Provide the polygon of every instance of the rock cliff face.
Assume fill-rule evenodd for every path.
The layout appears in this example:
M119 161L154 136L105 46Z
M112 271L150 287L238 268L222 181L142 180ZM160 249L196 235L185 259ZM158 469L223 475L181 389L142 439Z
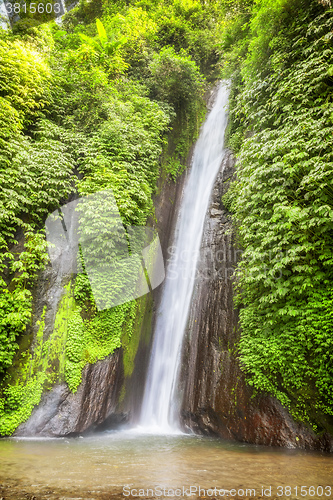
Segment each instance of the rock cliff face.
M157 287L150 295L140 299L142 313L138 321L136 334L139 340L134 362L134 369L130 375L124 376L124 353L122 348L118 349L111 355L93 365L86 365L83 371L81 383L76 393L71 393L65 383L58 383L51 390L44 393L41 402L33 411L28 421L20 425L15 432L15 436L67 436L97 430L109 429L126 423L130 420L134 422L138 415L143 395L145 377L148 364L154 317L160 297L161 287ZM38 329L37 322L45 308L45 340L51 334L54 328L56 313L65 291L64 287L71 280L73 269L72 263L67 255L62 255L55 265L49 267L40 275L35 292L33 328L30 334L33 338L31 347L33 351L36 333ZM185 178L185 173L176 184L161 178L159 189L160 193L155 200L157 227L165 260L168 258L168 246L176 219Z
M263 395L252 397L252 389L246 383L238 362L235 344L239 336L238 316L233 304L232 274L241 253L233 244L231 218L222 203L221 198L226 191L234 171L234 163L231 155L227 152L214 186L210 206L206 218L196 282L188 324L188 330L184 346L181 379L182 405L181 416L184 428L189 428L198 433L215 435L223 438L264 445L314 449L333 451L333 439L326 434L318 438L310 429L293 421L289 414L276 399Z
M231 154L227 152L214 186L209 209L207 213L196 281L183 351L182 371L180 375L181 418L184 429L191 429L196 432L256 444L333 451L333 440L327 433L318 438L306 426L296 423L278 401L266 395L253 396L252 390L246 383L238 362L235 344L239 338L238 315L233 304L232 273L242 252L234 245L230 215L223 206L221 198L228 188L229 180L234 173L234 162ZM58 384L50 391L45 393L40 404L33 412L29 420L18 428L15 434L28 436L60 436L73 435L91 430L112 428L130 421L134 424L140 411L155 319L162 288L158 287L146 300L138 334L139 338L133 372L126 376L124 370L124 353L122 347L102 361L85 367L78 391L73 395L64 383ZM71 270L65 258L59 268L49 268L41 275L35 295L36 318L46 306L46 335L52 331L56 310L63 292L63 286L70 280ZM155 202L157 225L165 260L168 260L168 247L171 243L185 179L184 174L177 184L161 181Z
M82 378L82 382L75 394L71 393L65 383L57 385L49 392L45 394L41 402L34 411L29 420L20 426L14 435L21 436L59 436L72 435L105 425L107 420L109 426L121 423L125 416L115 412L123 379L122 364L121 360L122 352L119 348L113 355L93 365L86 365Z
M148 368L156 316L163 288L163 284L152 291L146 312L142 322L140 340L135 359L134 368L133 372L130 377L125 378L124 385L124 398L119 404L120 411L127 415L127 419L131 424L135 424L139 417L142 403L147 370ZM172 243L173 234L179 210L186 176L186 171L177 181L177 183L160 180L159 193L155 200L155 211L158 231L163 253L164 262L167 263L169 256L168 248ZM190 166L191 151L188 158L188 167Z

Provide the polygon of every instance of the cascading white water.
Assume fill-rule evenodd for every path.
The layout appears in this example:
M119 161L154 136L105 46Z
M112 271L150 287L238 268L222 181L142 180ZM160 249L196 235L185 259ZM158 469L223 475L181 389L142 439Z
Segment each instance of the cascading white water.
M220 83L215 102L201 130L193 155L192 165L184 191L183 198L177 223L172 257L168 264L167 273L156 323L155 333L142 406L140 421L140 426L150 431L165 432L171 432L178 429L178 417L176 413L177 379L181 354L181 349L189 311L205 218L213 185L223 157L224 134L227 122L227 114L226 107L228 99L228 90L226 84Z

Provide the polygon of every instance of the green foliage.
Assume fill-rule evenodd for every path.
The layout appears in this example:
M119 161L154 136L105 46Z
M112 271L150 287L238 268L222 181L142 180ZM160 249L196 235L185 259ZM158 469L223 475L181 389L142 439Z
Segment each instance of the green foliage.
M99 153L96 158L82 165L81 169L86 175L78 185L79 192L83 195L106 189L112 189L124 222L133 225L144 225L153 208L151 195L154 191L159 171L158 159L162 151L163 142L160 134L166 129L170 118L157 104L152 102L146 97L135 94L125 101L114 98L108 104L108 120L104 122L94 137L94 144Z
M68 333L66 347L65 379L71 391L75 392L81 382L82 370L87 363L94 363L113 353L115 349L121 347L121 339L125 326L130 329L135 316L137 304L134 300L133 302L123 304L107 310L96 312L92 318L83 321L80 313L80 309L76 309L68 324Z
M252 16L249 25L250 31L248 51L243 70L249 80L253 74L254 77L257 72L266 73L269 69L271 50L276 36L281 28L288 19L289 16L295 15L294 7L297 2L285 0L263 0L255 4L252 12Z
M0 292L1 341L0 372L5 371L11 364L18 345L16 340L25 330L31 318L32 308L32 298L31 289L38 271L46 265L46 245L43 235L37 231L47 213L59 204L59 199L67 197L71 189L70 173L74 167L64 145L57 141L47 140L40 131L38 138L33 140L22 132L33 122L38 129L37 120L41 109L48 104L50 76L50 71L43 51L47 34L44 38L43 30L39 30L35 37L30 36L24 41L5 36L0 41L0 114L2 118L0 128L0 182L1 186L0 201ZM17 237L21 241L18 247Z
M39 403L41 398L45 377L45 373L40 373L35 377L30 379L26 382L13 385L9 385L4 389L2 398L0 398L0 435L5 436L11 435L18 426L20 424L26 420L31 414L33 407Z
M333 13L319 6L317 2L262 2L257 3L251 22L252 30L247 58L242 69L244 80L235 79L231 113L232 118L231 137L238 146L237 180L232 186L227 202L233 211L239 240L244 252L237 274L237 303L242 307L240 314L242 333L239 345L241 361L248 374L250 383L258 390L264 390L278 397L283 404L290 407L295 417L309 421L318 431L326 427L325 418L333 415L333 352L332 293L333 263L332 257L333 233L332 80L327 70L333 63L332 37ZM269 62L263 67L263 58L269 56ZM281 13L275 20L275 12Z
M11 364L15 353L18 346L16 342L17 337L24 332L31 318L32 308L32 295L30 289L39 270L44 268L47 260L46 247L46 243L44 237L40 233L27 232L25 236L24 250L17 254L16 253L6 252L1 255L0 264L0 270L7 267L12 276L10 288L6 286L6 282L0 278L0 337L1 341L0 346L0 373L5 371Z
M218 61L218 54L219 39L221 35L222 22L222 15L221 2L207 2L204 4L196 0L176 0L165 2L159 2L159 7L155 15L155 19L158 26L156 34L156 43L159 48L167 46L172 46L178 53L184 48L191 56L202 71L209 75L214 74L214 67Z
M226 12L223 22L223 28L218 49L218 52L220 56L220 62L219 64L222 68L224 77L229 78L232 76L235 79L234 73L239 71L240 64L242 63L247 54L249 42L250 21L251 17L252 0L240 0L237 2L231 2L234 4L225 6Z
M204 89L204 79L198 68L210 74L216 59L220 26L219 2L203 4L197 0L177 0L158 2L108 2L83 0L64 17L61 28L54 23L37 26L28 18L17 23L13 34L0 31L0 265L0 371L3 381L0 390L0 434L9 434L30 415L33 406L39 402L42 392L64 377L73 391L79 386L83 365L102 359L124 343L126 352L127 374L132 371L139 335L131 342L132 331L139 332L144 313L137 311L137 301L101 312L97 311L87 277L84 272L76 276L74 296L66 294L59 307L52 334L45 341L42 326L34 336L30 352L27 346L29 333L34 326L32 299L37 276L47 263L46 245L42 229L47 215L65 202L73 191L85 195L112 188L124 225L145 225L154 214L153 197L161 171L175 178L184 168L186 155L199 127L203 114L202 94Z
M126 330L128 333L128 340L130 339L134 321L136 317L138 305L137 301L128 302L109 309L98 311L96 307L87 275L84 272L77 275L74 290L74 296L77 305L68 322L68 329L65 352L66 356L65 369L65 379L70 389L75 393L81 381L82 370L87 363L94 363L113 353L115 349L122 345L122 338Z
M127 40L124 36L117 40L115 40L115 36L108 36L104 27L103 23L97 18L96 23L99 38L99 42L102 49L108 56L112 56L115 52L127 42Z
M94 308L94 300L89 279L86 273L82 271L82 273L77 274L75 281L74 293L74 297L77 304L83 308Z
M0 94L17 112L21 123L28 124L34 116L36 118L37 110L42 108L47 102L47 85L49 77L49 69L42 55L30 46L18 40L0 40Z
M43 311L41 317L36 323L37 332L34 337L31 347L19 353L0 386L0 435L5 436L13 433L17 426L28 419L35 405L39 403L44 390L51 387L65 376L65 360L64 353L69 321L75 308L74 300L71 294L70 284L65 287L65 292L58 308L52 333L46 340L44 338L46 307Z
M103 4L102 0L81 0L77 5L66 14L63 21L64 25L69 31L73 30L77 26L81 26L89 24L95 21L95 19L101 16L103 9ZM117 6L118 2L113 0L111 3ZM67 0L65 2L67 5Z
M122 48L122 54L128 66L128 73L141 80L143 75L147 74L147 63L150 58L150 47L154 44L156 37L157 23L148 12L137 6L129 6L126 12L116 14L105 18L105 25L110 33L121 33L126 41Z
M71 189L70 175L73 165L64 145L58 141L46 140L42 137L33 143L25 137L20 137L7 143L0 154L0 180L2 187L2 191L0 195L0 205L1 209L0 216L1 246L5 245L4 241L15 243L14 236L18 226L24 229L35 227L52 208L58 204L59 199L67 196ZM27 214L23 219L22 214Z
M2 187L0 199L0 270L5 273L5 280L0 279L1 323L1 332L2 340L0 364L0 372L10 365L17 346L15 341L18 336L23 333L31 318L31 289L38 271L44 268L47 261L46 244L44 236L40 233L34 232L41 224L48 212L54 208L62 197L66 197L71 189L70 173L73 166L63 144L56 141L47 141L42 137L38 140L33 142L26 137L20 135L6 142L0 154L0 180ZM24 250L20 252L16 248L18 227L24 233L19 239L24 242Z
M185 165L181 163L179 159L174 157L168 161L168 162L166 166L166 172L172 179L174 181L183 173L185 169Z
M0 142L1 146L5 145L6 141L12 136L16 136L22 128L22 123L18 111L9 103L7 99L0 97L0 117L2 125L0 131Z
M107 74L113 76L121 74L126 70L128 66L119 53L119 49L126 43L126 39L124 36L117 39L114 33L108 36L105 30L103 23L97 18L96 25L98 36L97 40L82 33L78 33L82 43L76 51L70 51L67 57L68 62L74 64L74 66L79 72L81 69L81 65L100 65L106 70Z
M31 293L26 290L15 290L11 293L6 287L1 290L0 301L0 308L1 312L0 321L0 371L5 371L12 363L14 355L18 346L15 341L18 335L24 331L31 316Z
M174 106L177 111L183 109L188 110L193 102L196 102L201 95L203 88L203 80L194 62L183 50L178 55L172 47L166 47L158 54L154 58L150 66L152 77L151 85L154 94L158 99L163 100Z

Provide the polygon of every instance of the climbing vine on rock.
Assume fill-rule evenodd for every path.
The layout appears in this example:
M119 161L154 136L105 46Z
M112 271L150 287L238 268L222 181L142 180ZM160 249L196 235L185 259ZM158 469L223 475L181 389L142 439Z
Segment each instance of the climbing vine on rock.
M69 299L68 289L59 303L54 328L45 328L47 338L36 340L36 321L45 321L36 315L34 300L38 276L49 264L44 229L45 220L49 214L73 198L112 189L124 226L144 226L154 218L153 199L161 173L173 180L183 171L187 154L204 114L202 97L206 81L200 70L205 69L208 75L212 74L217 54L220 24L217 6L210 3L204 5L197 0L182 2L176 1L136 3L119 1L115 2L82 2L62 19L61 26L53 22L36 26L29 22L18 22L13 31L0 29L0 383L0 434L9 434L28 417L44 391L60 380L65 380L72 391L77 390L85 363L93 363L115 351L125 337L128 345L128 373L131 369L136 350L129 343L138 312L137 301L129 302L105 311L98 311L84 270L71 279L72 286ZM61 321L66 301L66 321ZM187 35L183 40L178 36L182 32Z
M333 150L332 89L333 85L332 12L315 2L267 2L263 0L257 4L251 13L250 29L244 38L248 48L241 65L234 65L234 82L231 105L230 143L237 151L237 179L232 185L226 201L233 212L239 243L244 250L242 260L238 268L236 286L242 332L239 344L241 362L254 388L274 395L300 419L311 423L314 429L321 430L330 427L333 402L333 336L332 295L333 262L332 257L333 235ZM273 16L277 8L281 14L278 19ZM267 29L267 18L272 25Z

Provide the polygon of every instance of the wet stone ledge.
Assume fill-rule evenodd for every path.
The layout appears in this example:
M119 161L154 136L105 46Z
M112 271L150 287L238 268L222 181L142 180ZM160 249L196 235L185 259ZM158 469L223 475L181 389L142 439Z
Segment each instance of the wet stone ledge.
M333 451L333 438L327 434L316 436L310 428L294 421L288 412L276 399L264 394L253 397L253 390L246 382L238 361L235 345L240 335L238 313L233 304L233 272L242 251L235 245L230 214L223 205L221 199L228 189L229 181L235 173L234 162L231 153L227 151L213 189L210 205L207 213L194 291L183 352L182 369L180 380L181 404L181 418L184 429L191 429L198 434L213 435L232 440L262 445L319 450L329 452Z

